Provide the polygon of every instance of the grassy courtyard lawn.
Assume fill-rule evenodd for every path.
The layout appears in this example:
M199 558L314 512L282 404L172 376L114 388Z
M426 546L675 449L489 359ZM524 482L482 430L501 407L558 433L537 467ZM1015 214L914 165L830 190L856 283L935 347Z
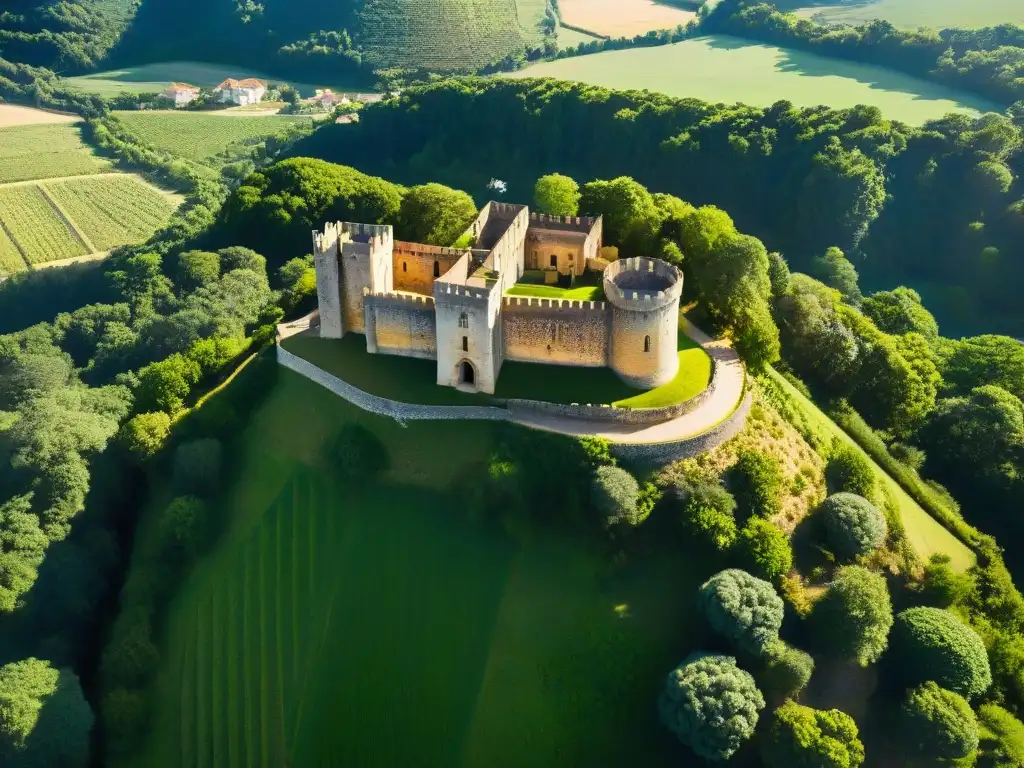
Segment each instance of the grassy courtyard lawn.
M500 524L470 520L449 489L494 446L496 425L461 422L400 424L362 412L297 374L282 368L272 392L225 451L234 463L221 505L226 531L217 547L198 564L164 616L153 723L142 749L114 768L353 765L371 768L399 765L450 766L508 765L571 768L582 765L677 766L684 751L658 724L654 702L666 672L706 640L692 595L715 567L699 553L680 558L678 541L665 536L609 577L596 544L557 525L514 538ZM342 486L319 460L324 442L352 420L374 431L390 452L391 468L376 481ZM145 546L153 521L144 518L135 546ZM233 397L230 385L217 398Z
M506 291L506 295L580 300L605 301L601 274L591 271L586 271L581 277L577 278L572 288L563 288L558 285L544 284L542 270L527 270L519 281Z
M898 501L908 540L920 558L925 561L934 553L944 553L950 556L952 566L960 571L965 571L973 565L976 559L974 553L936 520L922 507L840 427L777 372L772 370L769 374L792 404L809 420L819 434L827 434L842 441L863 455L875 470L877 479L883 483Z
M678 97L693 97L716 103L740 102L765 108L782 98L799 106L826 105L837 109L863 104L878 106L886 117L917 125L953 112L1003 111L996 105L972 95L876 66L821 57L815 54L756 43L734 37L712 35L670 45L607 52L540 63L503 76L516 78L547 77L577 81L614 89L645 89Z
M680 370L674 380L660 387L641 392L625 384L609 368L590 368L505 361L500 372L494 397L499 399L518 398L568 404L572 403L613 404L624 407L651 408L677 403L694 396L708 386L711 373L711 362L705 351L680 332L679 339ZM402 402L441 405L488 405L493 399L485 394L469 393L436 384L436 362L431 360L366 353L364 335L348 334L340 340L320 339L313 330L288 338L283 343L284 348L366 392Z

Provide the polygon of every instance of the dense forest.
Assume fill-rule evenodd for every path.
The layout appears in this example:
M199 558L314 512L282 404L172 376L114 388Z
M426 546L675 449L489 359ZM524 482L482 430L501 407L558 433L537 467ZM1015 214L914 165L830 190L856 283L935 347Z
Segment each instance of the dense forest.
M717 105L647 93L626 93L554 81L458 79L412 87L396 98L365 111L359 126L326 126L294 149L295 154L321 157L409 183L436 179L471 191L481 201L491 176L507 181L510 200L523 196L537 176L554 170L581 179L622 174L696 204L714 204L728 211L743 231L756 235L802 271L833 245L844 251L860 272L865 285L878 289L904 284L918 288L948 334L995 332L1024 335L1024 320L1014 286L1024 275L1024 193L1019 180L1024 164L1020 121L993 113L982 117L950 116L916 129L884 118L877 108L863 106L850 109L798 108L785 101L764 109L739 105Z
M743 0L722 0L708 14L701 27L702 32L731 34L787 47L806 50L823 55L875 64L980 94L997 103L1008 105L1024 100L1024 27L1012 24L974 30L958 29L935 30L931 29L901 30L883 19L861 26L837 25L823 26L797 16L780 12L774 5Z

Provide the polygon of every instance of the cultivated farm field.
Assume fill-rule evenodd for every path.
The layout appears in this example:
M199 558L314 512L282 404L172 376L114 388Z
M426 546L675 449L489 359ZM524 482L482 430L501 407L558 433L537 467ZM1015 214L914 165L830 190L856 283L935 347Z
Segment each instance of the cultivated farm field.
M9 274L26 269L27 265L21 255L21 253L11 240L4 229L0 228L0 275Z
M116 175L90 179L79 179L62 182L50 182L45 185L45 190L77 226L97 250L104 251L119 245L142 243L165 223L178 204L176 198L128 175Z
M673 29L679 25L685 25L696 16L696 12L653 0L559 0L558 6L561 19L564 23L607 37L632 37L650 30Z
M649 553L608 578L591 543L563 531L512 534L497 521L471 520L448 490L494 444L494 426L477 422L411 422L407 427L364 413L290 370L281 370L275 387L230 452L239 462L223 504L225 532L217 549L200 562L167 612L155 718L147 745L129 761L132 767L349 765L370 768L399 765L474 766L677 765L679 748L653 717L653 698L666 671L704 640L692 593L713 567L698 555L679 557L674 546ZM356 420L385 441L392 466L376 483L342 488L320 464L321 445L340 425ZM145 522L136 546L145 546Z
M112 168L107 161L94 155L92 151L82 140L80 126L57 122L56 124L29 125L0 128L0 184L19 181L102 173Z
M788 100L798 106L824 105L839 109L862 104L878 106L886 117L918 125L952 112L973 113L1002 110L986 100L880 67L822 57L815 54L750 42L733 37L716 35L697 38L670 45L608 52L544 62L504 76L517 78L546 77L578 81L615 89L649 90L679 97L693 97L712 102L740 102L764 108L779 100Z
M978 28L1008 23L1024 24L1024 4L1018 0L849 0L845 2L794 0L782 0L777 3L781 10L790 10L824 24L840 23L863 24L876 19L883 19L898 27L912 29L924 26L935 28Z
M230 144L277 135L285 131L292 124L307 122L312 118L305 116L241 116L236 114L230 116L206 113L159 111L124 111L115 113L118 119L136 136L143 142L192 160L205 161L224 151Z
M7 128L16 126L67 123L79 122L81 118L76 115L63 114L10 104L0 103L0 128Z
M41 188L34 185L19 185L0 188L0 223L23 255L29 265L84 255L90 251L78 235L56 210Z

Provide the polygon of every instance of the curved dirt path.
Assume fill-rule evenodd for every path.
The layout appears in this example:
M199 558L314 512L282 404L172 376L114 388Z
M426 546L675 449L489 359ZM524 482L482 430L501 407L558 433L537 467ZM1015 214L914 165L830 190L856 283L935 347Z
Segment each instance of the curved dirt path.
M740 405L744 394L745 370L739 356L726 341L713 339L685 319L680 318L684 333L699 344L715 360L711 394L698 408L675 419L652 425L635 425L561 417L515 408L508 409L508 420L526 426L567 435L600 437L619 444L644 444L677 442L704 434L733 414ZM462 411L464 418L476 418L471 406L417 406L389 401L402 412L403 418L453 418L458 415L450 412ZM304 371L298 371L360 407L365 407L351 398L352 390L375 400L385 400L368 394L317 368L315 379ZM278 326L278 342L309 329L315 313Z

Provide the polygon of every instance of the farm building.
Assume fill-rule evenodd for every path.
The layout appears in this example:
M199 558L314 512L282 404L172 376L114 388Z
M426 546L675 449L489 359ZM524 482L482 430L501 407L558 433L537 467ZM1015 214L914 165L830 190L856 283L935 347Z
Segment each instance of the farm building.
M260 103L267 90L267 83L254 78L239 80L228 78L214 88L214 93L218 95L220 101L242 106Z
M338 94L328 89L317 91L315 96L303 100L303 103L311 105L318 105L326 111L330 110L337 106L351 103L351 101L345 94Z
M195 101L200 96L200 88L195 86L179 83L172 83L166 90L158 94L159 98L172 101L175 107L185 106Z

